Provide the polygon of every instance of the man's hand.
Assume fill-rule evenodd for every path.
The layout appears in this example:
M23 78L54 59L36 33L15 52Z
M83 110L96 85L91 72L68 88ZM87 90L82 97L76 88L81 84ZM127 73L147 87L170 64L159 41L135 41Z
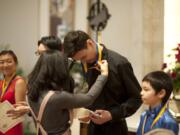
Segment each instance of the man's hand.
M96 124L99 124L100 125L105 123L113 119L112 118L112 117L110 112L106 110L96 110L95 112L90 114L90 118L92 121L93 122Z

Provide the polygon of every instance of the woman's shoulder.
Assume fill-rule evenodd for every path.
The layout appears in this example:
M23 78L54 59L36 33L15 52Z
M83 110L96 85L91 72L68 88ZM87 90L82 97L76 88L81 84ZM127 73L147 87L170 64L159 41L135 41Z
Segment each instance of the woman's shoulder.
M26 81L24 77L18 75L18 76L15 77L14 81L17 83L26 83Z
M19 76L16 76L15 80L14 78L14 84L16 88L20 88L23 89L21 88L26 89L26 85L27 85L26 81L23 77Z
M22 80L25 80L25 78L19 75L16 75L15 80L20 80L18 79Z

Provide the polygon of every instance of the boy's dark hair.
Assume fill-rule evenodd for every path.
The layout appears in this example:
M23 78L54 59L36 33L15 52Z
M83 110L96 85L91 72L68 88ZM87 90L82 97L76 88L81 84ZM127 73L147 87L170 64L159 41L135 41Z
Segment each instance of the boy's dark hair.
M173 89L173 85L171 77L169 75L162 71L153 71L155 72L151 72L146 75L143 79L142 81L144 81L149 82L152 87L155 91L156 94L162 90L163 88L166 92L165 96L162 100L162 103L165 104L168 100L170 96Z
M16 54L11 50L4 50L0 52L0 56L8 54L12 56L14 61L15 61L16 65L18 64L18 60Z
M48 49L53 50L57 50L62 51L62 44L61 40L57 37L53 36L44 36L46 37L42 37L38 42L38 47L41 43L42 44L48 48Z
M67 34L64 39L64 50L65 54L69 57L71 57L77 53L79 51L85 48L86 48L86 43L88 39L91 39L89 35L86 33L82 31L78 30L76 31L72 31Z

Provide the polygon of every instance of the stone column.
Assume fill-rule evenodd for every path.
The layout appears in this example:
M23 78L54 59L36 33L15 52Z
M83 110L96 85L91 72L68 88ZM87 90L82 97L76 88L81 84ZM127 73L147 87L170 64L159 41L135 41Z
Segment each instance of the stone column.
M144 70L142 71L144 75L151 71L156 70L160 70L163 62L163 55L164 37L164 0L143 0L143 51L143 64Z

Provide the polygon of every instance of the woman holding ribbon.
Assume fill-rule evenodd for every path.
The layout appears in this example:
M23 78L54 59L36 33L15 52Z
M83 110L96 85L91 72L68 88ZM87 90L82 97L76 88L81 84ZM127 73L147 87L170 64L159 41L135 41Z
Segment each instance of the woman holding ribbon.
M16 72L18 61L17 57L13 51L11 50L2 50L4 51L0 52L0 60L1 70L4 77L4 79L2 80L0 80L0 102L4 102L6 100L10 102L11 104L15 104L25 100L26 88L26 83L24 79L20 76L16 74ZM23 130L22 123L20 123L9 130L4 134L0 132L0 135L23 135ZM18 114L15 115L18 116ZM21 115L20 113L19 115Z

